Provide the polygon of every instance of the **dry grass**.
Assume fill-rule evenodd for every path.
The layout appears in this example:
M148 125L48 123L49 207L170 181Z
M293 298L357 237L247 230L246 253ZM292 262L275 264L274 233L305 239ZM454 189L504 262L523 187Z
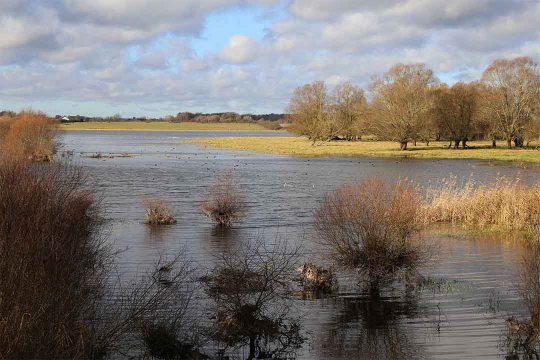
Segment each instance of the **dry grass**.
M492 227L503 230L518 231L535 231L540 225L540 186L527 186L522 184L517 180L511 180L501 177L490 184L484 185L470 179L463 185L458 184L455 179L444 181L437 186L430 187L427 192L427 202L424 209L426 222L449 222L464 225L478 229L486 229Z
M246 208L243 195L239 185L232 171L228 170L218 175L216 182L210 186L210 192L202 199L201 208L206 215L219 226L232 226L232 223L242 218L246 213Z
M176 220L174 218L174 213L173 209L165 200L161 199L146 199L142 201L146 212L147 219L146 223L152 225L171 225L176 223Z
M366 278L370 286L376 288L383 282L394 279L399 273L414 273L417 267L424 264L429 260L430 250L427 245L423 243L418 235L422 227L421 213L423 200L418 190L409 183L403 182L388 186L382 179L367 179L358 184L344 186L326 196L323 205L315 212L315 224L319 242L331 252L332 259L340 266L357 271Z
M309 139L302 137L242 137L240 138L206 138L184 141L186 143L192 143L199 144L213 148L246 151L251 151L264 154L285 155L300 157L364 157L368 156L379 157L392 157L446 159L472 159L529 162L540 162L540 151L532 149L512 150L502 148L492 149L490 141L468 142L470 149L448 149L448 142L430 142L430 146L419 142L417 147L410 145L407 151L400 151L398 142L378 141L359 141L355 142L339 141L325 142L313 147Z

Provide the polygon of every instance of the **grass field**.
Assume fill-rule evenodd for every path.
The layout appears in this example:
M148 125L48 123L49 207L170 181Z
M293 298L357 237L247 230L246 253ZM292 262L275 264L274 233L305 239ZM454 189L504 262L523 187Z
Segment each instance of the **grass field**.
M142 131L270 131L259 125L246 123L204 123L186 122L180 123L158 122L89 122L81 123L64 123L59 125L59 130L119 130Z
M411 143L408 151L400 151L398 142L354 142L338 141L323 143L316 146L311 146L311 141L306 138L298 137L243 137L241 138L204 138L192 140L186 142L199 144L213 148L252 151L265 154L287 155L299 157L362 157L366 156L389 157L429 158L444 159L478 159L540 163L540 150L522 149L524 150L505 149L503 142L499 142L499 148L492 150L490 142L468 142L470 148L463 150L448 149L448 142L431 142L429 146L419 142L415 148Z

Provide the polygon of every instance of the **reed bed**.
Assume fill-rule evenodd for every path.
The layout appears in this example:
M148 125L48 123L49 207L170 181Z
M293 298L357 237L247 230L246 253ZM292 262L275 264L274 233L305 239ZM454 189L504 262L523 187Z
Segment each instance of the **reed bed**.
M427 189L426 198L426 203L424 207L424 218L427 223L442 222L449 222L479 229L488 229L492 227L502 230L515 231L527 231L536 232L540 226L540 183L532 186L522 184L519 179L510 179L503 177L499 177L489 184L482 184L470 178L461 186L454 178L443 181L437 186L432 186Z

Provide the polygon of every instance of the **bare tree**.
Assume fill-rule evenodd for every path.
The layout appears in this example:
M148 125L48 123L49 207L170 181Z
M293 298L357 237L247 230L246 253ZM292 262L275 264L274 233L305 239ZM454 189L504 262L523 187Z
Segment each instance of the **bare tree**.
M285 242L278 241L273 245L269 245L261 238L218 256L218 265L202 280L206 292L214 304L213 318L216 322L209 331L211 338L225 346L224 351L229 348L249 347L248 359L277 357L293 353L300 348L303 341L299 319L292 315L294 291L292 286L294 282L293 275L300 256L300 246L291 247Z
M426 117L431 106L431 98L429 92L430 86L437 81L431 70L425 68L424 64L414 64L410 65L396 64L382 77L373 77L370 88L374 95L371 107L371 130L381 138L399 142L401 150L406 150L408 142L412 139L418 138L418 131Z
M524 140L525 132L529 129L537 111L540 100L540 70L537 65L531 58L521 57L513 60L496 60L483 72L482 81L485 86L485 91L483 91L482 104L483 109L493 122L496 129L506 139L508 148L512 148L512 140L516 147L522 147Z
M334 104L333 108L336 113L335 120L330 127L331 131L330 138L340 135L344 136L349 141L362 135L361 133L363 125L362 122L366 113L367 103L363 90L358 87L354 86L351 83L347 82L341 85L338 85L334 88L333 97Z
M454 142L454 147L456 150L461 142L465 149L466 143L471 134L474 122L478 116L478 94L477 85L473 83L467 84L460 82L450 88L445 84L433 90L434 101L433 110L433 115L441 132Z
M327 124L325 119L329 104L329 98L325 84L321 81L316 81L311 84L307 84L301 87L296 88L295 92L290 101L290 104L287 110L292 120L295 131L302 135L307 135L312 141L314 145L316 141L327 140L328 134Z

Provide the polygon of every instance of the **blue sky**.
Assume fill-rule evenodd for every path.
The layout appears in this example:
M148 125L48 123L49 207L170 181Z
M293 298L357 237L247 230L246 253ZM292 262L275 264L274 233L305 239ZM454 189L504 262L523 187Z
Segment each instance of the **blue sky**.
M324 80L330 88L339 83L349 81L367 90L372 75L381 75L396 63L425 63L443 81L449 83L478 80L487 66L496 59L527 56L540 61L540 28L537 24L540 13L540 2L517 0L332 0L107 0L51 0L44 2L29 0L1 0L0 6L0 109L19 110L28 106L52 114L111 115L161 117L181 111L204 112L233 111L244 113L283 112L295 88L316 80Z

